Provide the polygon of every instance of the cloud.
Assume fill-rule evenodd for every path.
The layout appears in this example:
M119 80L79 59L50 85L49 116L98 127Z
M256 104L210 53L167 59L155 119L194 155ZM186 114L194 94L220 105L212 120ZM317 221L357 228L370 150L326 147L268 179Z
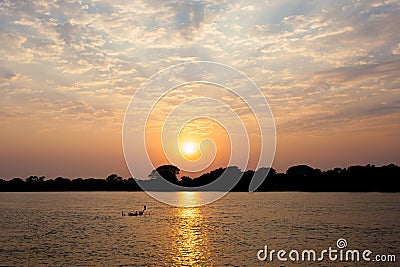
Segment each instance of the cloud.
M19 76L19 75L15 73L8 72L4 74L3 77L5 80L14 80L18 78Z
M5 87L10 85L12 81L13 81L17 80L20 76L20 74L12 72L4 68L1 68L0 66L0 88L5 88Z
M341 125L350 125L358 120L381 119L384 125L394 125L399 115L398 103L399 93L400 46L397 31L400 18L400 1L276 1L152 1L101 0L97 1L0 1L0 121L26 117L50 127L59 118L65 119L78 128L84 125L120 125L123 113L132 95L146 79L158 71L175 64L196 60L216 61L238 68L259 85L271 105L278 127L288 132L305 131L325 131ZM369 121L372 130L377 124Z
M400 66L400 59L394 61L369 64L365 64L354 66L341 67L327 71L317 73L323 78L328 78L333 79L339 82L348 82L349 80L362 79L366 79L372 76L372 77L377 78L381 78L392 77L399 74Z
M180 2L174 5L173 9L175 14L175 23L177 28L182 36L186 39L190 40L195 37L197 32L202 24L204 20L205 4L202 2L195 1L191 2Z

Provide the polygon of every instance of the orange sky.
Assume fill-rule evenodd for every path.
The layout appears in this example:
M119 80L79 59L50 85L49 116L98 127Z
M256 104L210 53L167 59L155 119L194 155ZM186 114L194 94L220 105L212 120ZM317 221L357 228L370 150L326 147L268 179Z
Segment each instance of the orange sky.
M153 1L137 1L130 3L115 1L97 1L89 4L67 3L62 7L48 1L23 1L13 3L3 2L0 9L0 178L26 177L30 175L43 175L47 177L105 177L112 173L117 173L124 177L129 177L122 149L122 130L125 111L132 96L144 81L159 71L172 65L195 60L215 61L234 67L247 75L259 86L269 103L275 119L277 135L276 152L273 167L282 172L294 164L304 164L323 169L348 166L352 164L400 164L400 44L397 32L400 18L400 3L393 1L344 1L339 4L335 1L306 2L302 1L231 1L217 4L211 1L172 3ZM248 122L248 132L253 135L249 167L253 168L259 151L258 138L250 114L240 99L215 86L193 85L189 88L178 88L165 96L153 113L149 125L149 151L155 164L166 163L160 149L160 133L160 126L171 109L184 100L202 94L222 100ZM187 167L200 166L212 157L215 147L218 151L212 167L225 166L230 150L224 130L214 123L202 120L188 125L183 135L212 138L215 144L205 143L202 151L204 158ZM183 117L171 115L170 122L171 127Z

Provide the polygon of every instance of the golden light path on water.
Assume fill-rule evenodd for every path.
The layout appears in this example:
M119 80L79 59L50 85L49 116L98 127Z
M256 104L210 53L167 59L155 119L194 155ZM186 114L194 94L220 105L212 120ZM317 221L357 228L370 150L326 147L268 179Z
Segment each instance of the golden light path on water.
M171 262L172 266L198 266L207 263L208 265L212 265L212 261L208 243L207 232L204 224L204 220L201 209L198 205L198 193L194 192L181 192L179 196L179 201L185 206L176 208L176 220L172 228L171 235L172 249Z

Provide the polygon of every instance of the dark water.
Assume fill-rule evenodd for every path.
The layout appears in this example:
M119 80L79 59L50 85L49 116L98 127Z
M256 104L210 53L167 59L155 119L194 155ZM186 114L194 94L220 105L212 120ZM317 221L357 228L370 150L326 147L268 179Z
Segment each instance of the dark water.
M68 192L64 193L0 193L0 265L15 266L122 266L281 266L397 266L400 259L400 194L358 193L231 193L218 201L202 207L174 207L163 204L149 197L145 193L131 192ZM257 259L257 252L267 244L268 249L302 250L311 249L318 251L331 247L336 248L336 241L340 238L345 238L349 249L370 250L375 254L392 254L396 256L397 263L358 262L354 263L324 260L320 262L280 262L275 258L273 262L262 262ZM182 203L189 203L213 193L183 193L173 193L171 197ZM148 209L144 217L121 217L121 211L140 210L144 204Z

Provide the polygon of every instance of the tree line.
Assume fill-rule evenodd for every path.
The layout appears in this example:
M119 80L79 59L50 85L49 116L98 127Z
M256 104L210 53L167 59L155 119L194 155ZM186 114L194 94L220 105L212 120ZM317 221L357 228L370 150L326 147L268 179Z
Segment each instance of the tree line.
M158 179L164 179L174 184L186 187L188 190L195 189L200 186L208 184L216 180L226 171L235 176L241 177L239 181L231 191L244 192L249 191L250 182L258 174L259 176L268 173L267 177L256 190L261 192L280 191L330 192L400 192L399 180L400 178L400 167L393 164L378 167L369 164L365 166L352 166L345 168L336 168L324 171L313 168L307 165L299 165L290 167L285 173L278 173L272 168L261 168L255 171L249 170L242 172L238 167L232 166L225 168L219 168L195 178L185 176L178 178L180 171L178 167L171 165L163 165L152 171L149 175L149 179L145 181L132 178L125 179L115 174L111 174L106 179L90 178L83 179L81 178L71 179L60 177L53 179L47 179L43 176L30 176L24 180L20 178L16 178L9 180L0 179L0 191L7 192L50 191L143 191L137 183L146 183L150 184Z

